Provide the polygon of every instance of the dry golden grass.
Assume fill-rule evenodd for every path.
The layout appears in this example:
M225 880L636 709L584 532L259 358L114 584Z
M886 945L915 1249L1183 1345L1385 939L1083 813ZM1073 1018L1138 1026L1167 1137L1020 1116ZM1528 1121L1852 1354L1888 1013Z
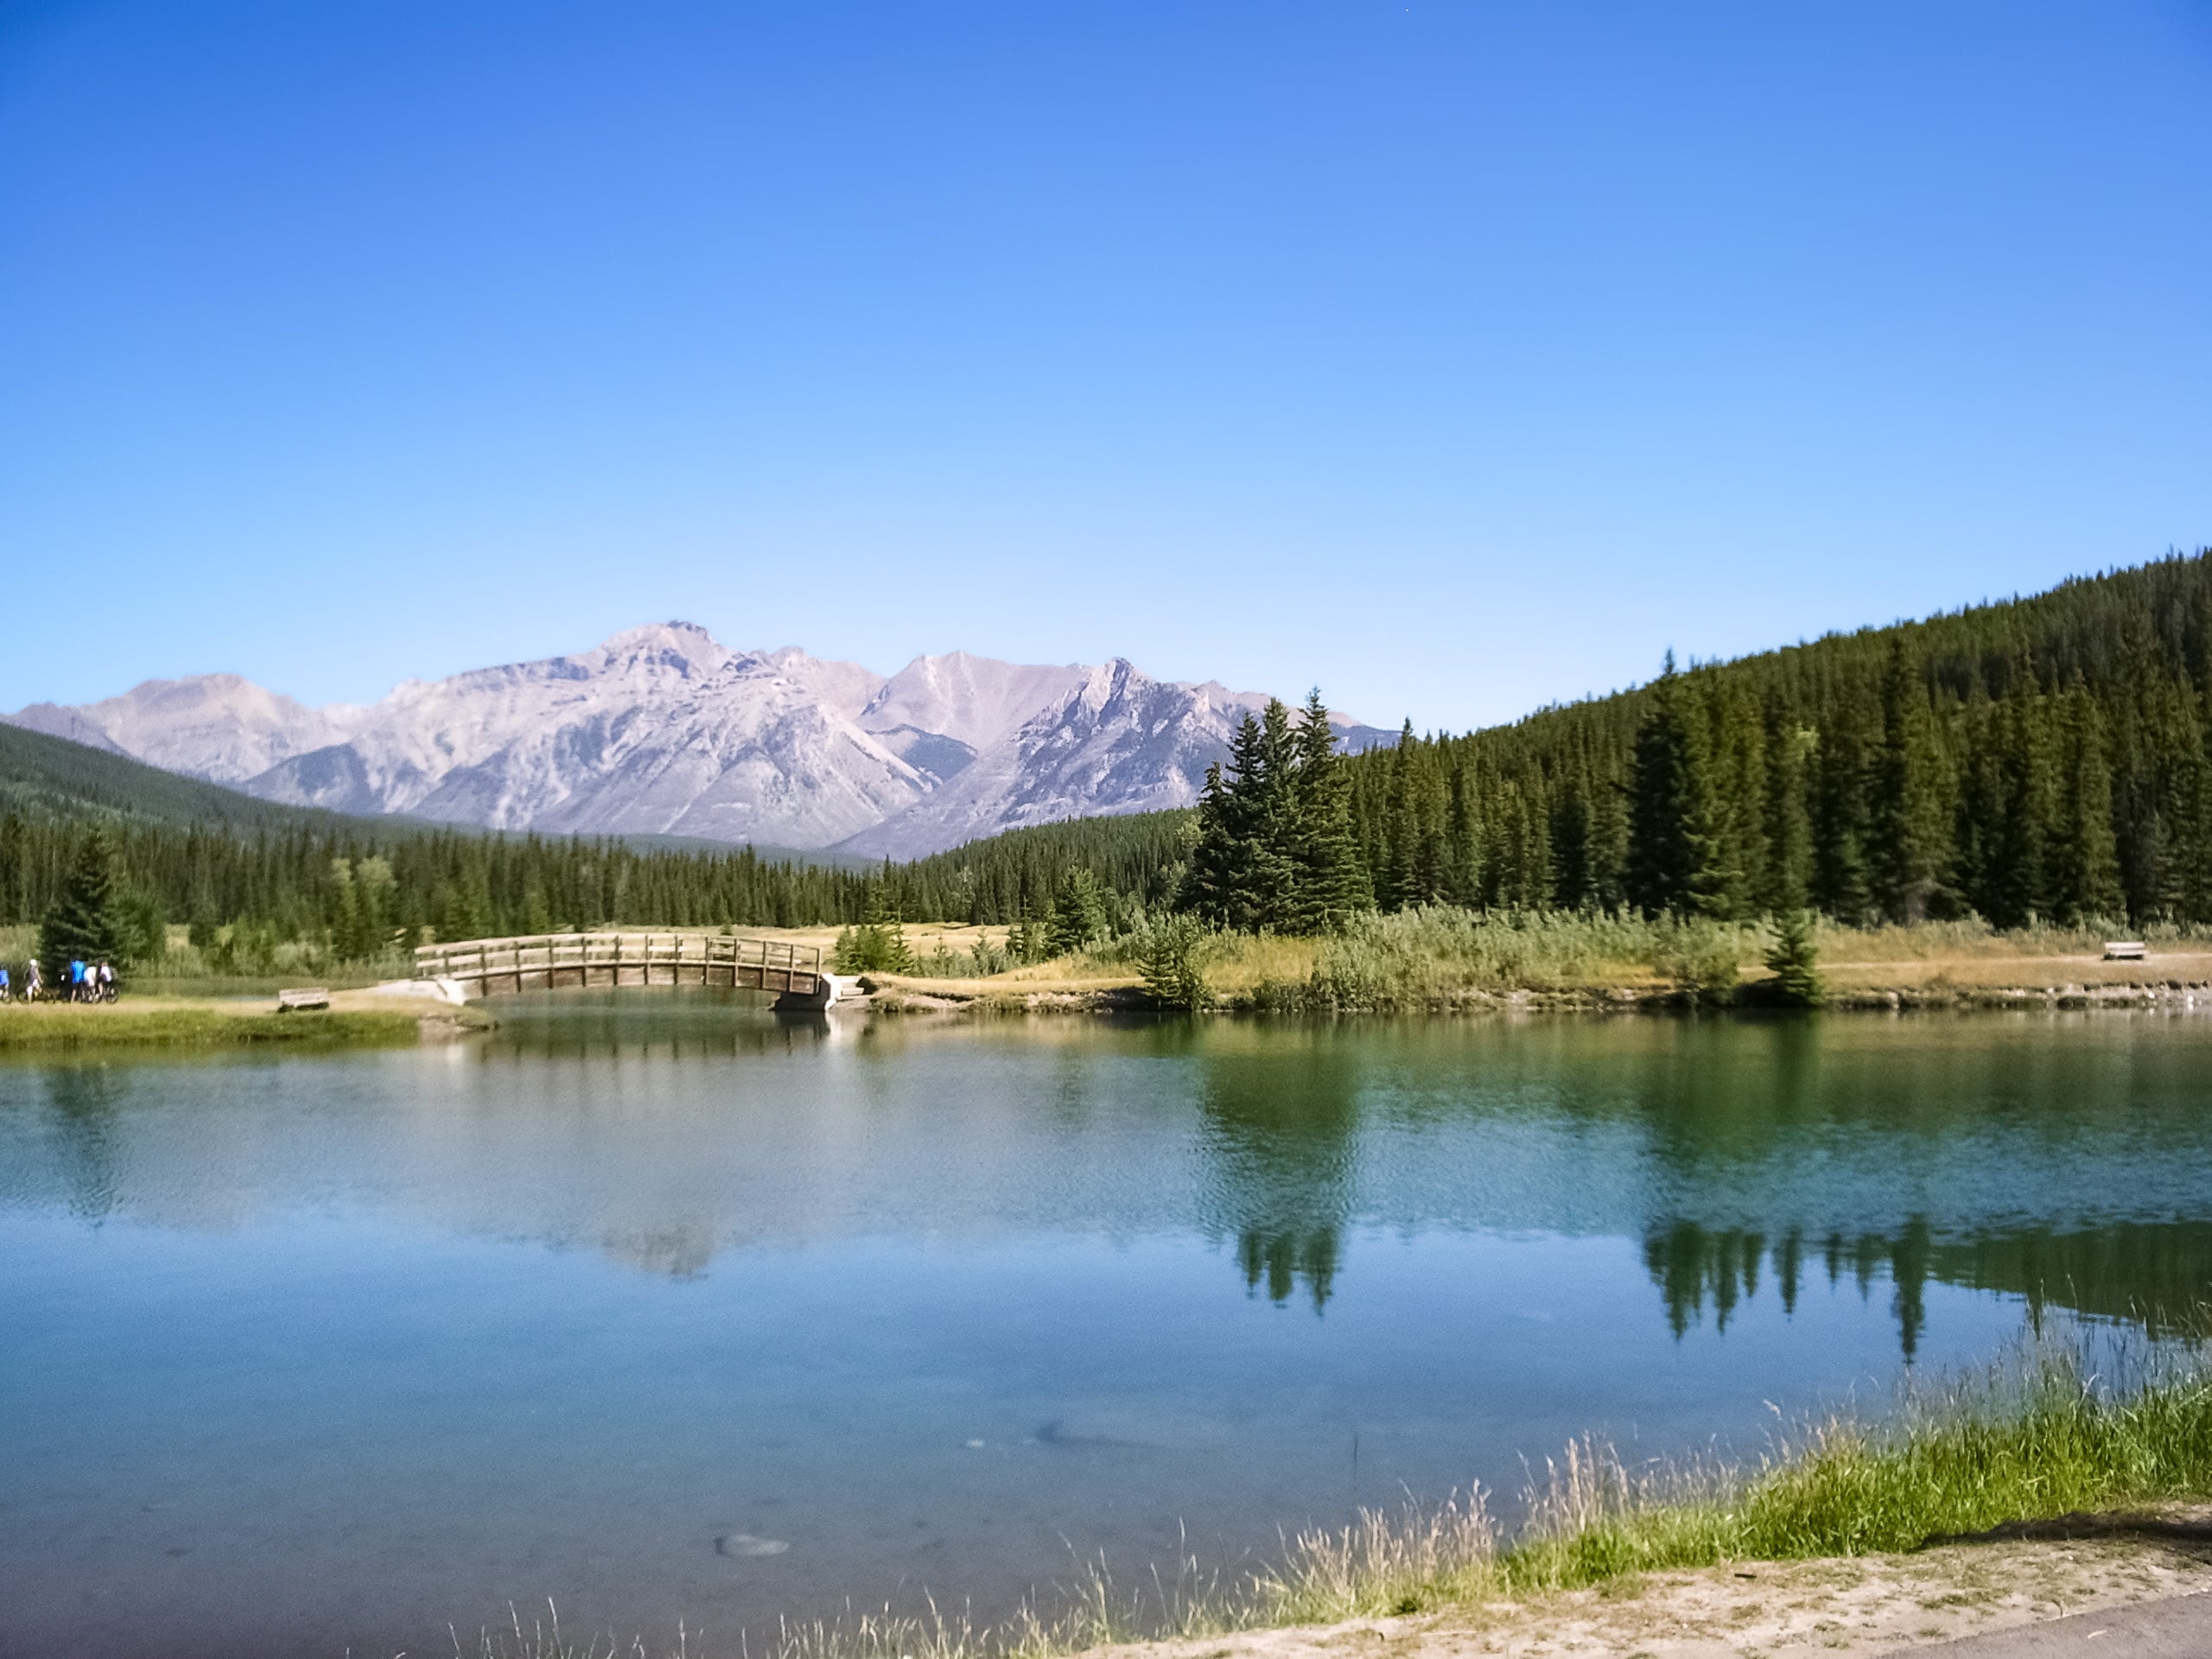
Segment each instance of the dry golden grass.
M2212 936L2153 929L2144 962L2103 961L2104 932L2042 926L2000 933L1976 921L1856 930L1822 925L1818 934L1821 972L1833 995L2055 991L2153 984L2212 984ZM1124 947L1025 966L991 977L874 976L885 987L919 996L988 1000L1122 992L1141 985L1141 974ZM1618 958L1601 949L1600 927L1573 952L1559 956L1541 939L1523 940L1520 958L1495 966L1496 989L1666 992L1683 982L1648 961ZM1264 987L1297 987L1310 983L1331 944L1312 938L1217 935L1205 945L1204 972L1217 1001L1248 1005ZM1750 986L1769 976L1763 957L1770 937L1765 928L1708 929L1725 956L1735 957L1737 982ZM944 924L908 924L906 935L918 957L938 948L964 955L979 934L1001 949L1009 930ZM765 936L830 945L837 929L762 931ZM1577 933L1571 918L1563 918L1551 932ZM1414 938L1406 947L1418 958L1427 945ZM1414 998L1417 1004L1451 1000L1440 995ZM1440 959L1432 977L1451 977ZM1395 966L1408 971L1420 966L1409 958Z

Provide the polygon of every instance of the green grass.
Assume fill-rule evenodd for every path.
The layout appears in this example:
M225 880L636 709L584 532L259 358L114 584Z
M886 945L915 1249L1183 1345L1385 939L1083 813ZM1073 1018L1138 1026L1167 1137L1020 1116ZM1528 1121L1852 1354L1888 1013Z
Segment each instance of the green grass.
M408 1011L337 1012L308 1011L284 1014L193 1007L133 1007L128 1001L111 1007L79 1007L71 1005L0 1006L0 1054L68 1052L118 1049L203 1048L245 1045L299 1045L357 1046L416 1043L420 1038L416 1014Z
M1524 1495L1525 1521L1510 1534L1495 1521L1479 1491L1439 1506L1363 1511L1350 1526L1290 1535L1274 1565L1228 1581L1185 1558L1134 1591L1117 1588L1102 1563L1084 1564L1056 1611L1029 1611L988 1628L935 1607L920 1618L882 1612L784 1627L765 1659L1049 1659L1117 1642L1441 1611L1613 1583L1644 1572L1898 1552L2024 1521L2212 1498L2212 1352L2087 1339L2026 1345L1985 1373L1908 1388L1893 1413L1874 1421L1845 1411L1808 1422L1750 1463L1662 1464L1631 1471L1611 1447L1588 1440L1572 1446ZM645 1659L642 1643L573 1642L551 1619L481 1635L480 1659Z
M1815 1422L1752 1467L1659 1471L1635 1477L1605 1447L1576 1446L1535 1495L1529 1530L1500 1562L1513 1588L1576 1588L1630 1573L1751 1560L1785 1560L1912 1550L1935 1538L1980 1534L2007 1522L2212 1496L2212 1373L2201 1352L2182 1361L2113 1353L2101 1376L2085 1349L2041 1351L2028 1363L1908 1395L1895 1417L1873 1426L1845 1414Z

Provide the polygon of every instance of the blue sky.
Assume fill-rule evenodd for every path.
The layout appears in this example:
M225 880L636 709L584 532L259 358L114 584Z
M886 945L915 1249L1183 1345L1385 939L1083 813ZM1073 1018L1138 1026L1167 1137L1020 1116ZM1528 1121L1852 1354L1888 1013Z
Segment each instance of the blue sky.
M1458 728L1649 677L1663 650L1719 656L2012 592L2212 539L2212 5L2196 3L1417 4L1325 0L964 3L49 3L10 0L0 15L0 706L109 695L143 677L226 668L312 701L374 697L397 680L577 648L637 621L693 618L735 645L795 644L889 671L924 650L1063 662L1124 654L1154 673L1296 693L1313 682L1369 721Z

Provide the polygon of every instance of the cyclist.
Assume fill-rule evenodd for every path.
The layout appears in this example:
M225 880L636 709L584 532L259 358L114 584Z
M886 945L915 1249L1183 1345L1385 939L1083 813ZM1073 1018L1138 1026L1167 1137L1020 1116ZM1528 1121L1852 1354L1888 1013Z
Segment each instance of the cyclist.
M112 1002L116 997L116 976L111 964L104 958L94 971L94 996L97 1001Z
M41 996L42 988L40 964L35 957L28 960L23 995L26 1003L35 1002Z

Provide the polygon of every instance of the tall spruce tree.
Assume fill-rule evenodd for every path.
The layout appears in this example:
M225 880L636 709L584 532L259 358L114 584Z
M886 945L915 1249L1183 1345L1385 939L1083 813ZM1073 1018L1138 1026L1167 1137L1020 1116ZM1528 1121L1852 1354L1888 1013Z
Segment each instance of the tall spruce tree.
M1553 902L1564 910L1585 910L1596 903L1596 830L1587 781L1579 773L1569 775L1554 798L1551 834L1554 880Z
M1361 856L1351 815L1349 780L1319 688L1310 691L1297 728L1294 758L1293 857L1296 868L1295 901L1289 924L1297 932L1313 934L1339 929L1356 913L1372 906L1366 862Z
M2050 857L2056 801L2056 778L2047 702L2031 673L2017 674L1998 707L1994 729L1996 802L1983 886L1985 916L1999 926L2018 926L2051 914Z
M1803 908L1808 899L1811 863L1811 829L1808 802L1808 779L1816 740L1778 693L1769 693L1764 711L1764 744L1766 759L1766 797L1764 805L1768 855L1758 899L1762 911L1773 915Z
M1867 770L1866 877L1869 900L1884 918L1898 923L1917 922L1926 915L1938 868L1936 786L1937 758L1924 683L1901 638L1892 641L1881 685L1881 734Z
M1469 762L1463 757L1452 766L1449 775L1444 839L1442 896L1451 903L1469 907L1482 903L1483 840L1477 802L1477 787Z
M1820 732L1813 770L1813 898L1817 907L1843 925L1859 925L1871 919L1866 848L1868 827L1866 782L1868 723L1863 698L1847 691Z
M96 825L82 834L65 880L41 921L38 941L39 957L50 985L63 984L67 963L73 960L93 963L105 960L119 967L124 960L126 943L117 911L118 889L115 845L105 828Z
M1758 702L1749 686L1717 677L1711 699L1710 791L1704 808L1713 838L1712 873L1705 879L1709 896L1700 907L1708 914L1728 918L1749 917L1759 912L1759 894L1767 884L1770 848L1765 810L1767 755Z
M1700 710L1695 708L1695 693L1676 669L1671 650L1665 657L1662 674L1651 687L1646 712L1635 736L1629 800L1628 901L1646 914L1695 912L1724 884L1715 880L1713 789Z
M1419 746L1409 717L1402 724L1400 740L1390 761L1389 791L1384 822L1384 862L1379 873L1378 896L1388 909L1397 910L1422 902L1426 896L1422 884L1419 785L1415 772Z
M2124 905L2114 847L2112 791L2101 718L2077 671L2060 700L2061 755L2049 860L2050 896L2056 919L2075 926L2121 916Z
M1236 906L1237 874L1234 866L1235 846L1239 837L1239 804L1219 762L1208 766L1196 816L1193 842L1176 899L1177 908L1217 925L1226 925Z

